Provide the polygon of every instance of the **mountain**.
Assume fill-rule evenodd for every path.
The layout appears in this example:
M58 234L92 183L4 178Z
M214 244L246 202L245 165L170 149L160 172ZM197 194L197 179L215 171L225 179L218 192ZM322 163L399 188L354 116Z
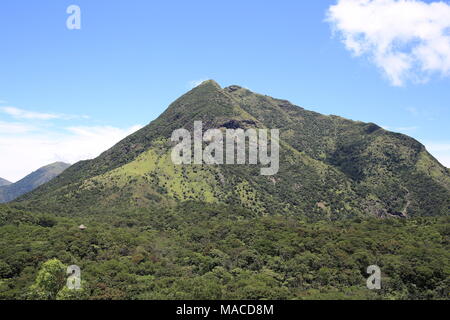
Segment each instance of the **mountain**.
M428 153L422 144L407 135L386 131L376 124L353 121L332 115L328 116L306 110L287 101L258 94L236 85L222 88L214 81L209 80L185 94L170 105L167 110L147 126L129 136L95 159L77 163L53 180L18 200L22 206L56 212L107 212L151 207L172 206L184 201L194 201L212 204L239 205L261 215L278 214L291 214L330 219L355 216L413 216L448 215L450 206L450 172ZM260 166L242 165L173 165L170 156L173 144L170 140L173 131L181 127L193 131L194 121L203 121L203 130L214 128L267 128L280 130L280 171L273 176L260 175Z
M9 185L12 183L7 180L2 178L0 178L0 187L4 186Z
M25 177L17 182L12 184L6 185L0 187L0 203L3 203L12 201L18 197L27 193L46 183L54 178L60 174L71 165L66 163L61 162L57 162L52 164L45 166L30 174Z
M223 299L243 300L364 299L448 299L448 288L450 252L448 243L450 187L450 172L437 162L419 142L407 136L387 131L372 123L363 123L309 111L285 101L258 94L237 86L222 88L214 81L207 81L174 101L160 117L92 160L76 163L54 179L12 202L0 207L0 300L48 298L50 294L59 299L125 300L152 299L190 300ZM202 120L204 128L276 128L280 130L280 168L275 176L260 175L260 165L174 165L171 160L172 143L170 138L174 130L184 128L191 131L197 120ZM66 277L52 285L52 293L40 279L47 270L64 271L72 264L80 265L83 271L83 290L56 291L65 286ZM382 290L367 290L367 267L374 264L382 268ZM385 219L391 216L408 218Z

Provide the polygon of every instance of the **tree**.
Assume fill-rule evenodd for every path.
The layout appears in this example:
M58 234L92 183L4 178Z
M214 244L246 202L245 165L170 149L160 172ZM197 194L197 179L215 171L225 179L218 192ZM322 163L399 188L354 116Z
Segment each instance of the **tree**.
M63 287L65 283L65 276L66 266L62 262L57 259L51 259L42 264L41 268L38 273L34 284L30 287L29 298L33 300L54 300L59 292Z
M66 286L65 286L57 293L56 298L56 300L85 300L89 298L86 291L82 288L78 289L70 289Z

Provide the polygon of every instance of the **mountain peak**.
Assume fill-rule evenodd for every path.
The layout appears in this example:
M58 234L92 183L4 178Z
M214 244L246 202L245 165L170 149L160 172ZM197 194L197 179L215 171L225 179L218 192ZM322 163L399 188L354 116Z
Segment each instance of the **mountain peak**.
M62 167L67 168L72 165L71 164L59 161L55 162L40 168L41 169L45 169L55 167Z
M51 180L60 174L71 165L66 163L60 162L56 162L40 168L15 183L11 183L0 187L0 203L8 202L13 200L20 196L29 192L33 190Z
M204 87L212 86L214 87L221 90L222 88L215 80L211 79L203 81L200 85L199 85L195 88Z
M5 179L1 178L0 179L0 187L3 186L10 185L11 183L11 182Z

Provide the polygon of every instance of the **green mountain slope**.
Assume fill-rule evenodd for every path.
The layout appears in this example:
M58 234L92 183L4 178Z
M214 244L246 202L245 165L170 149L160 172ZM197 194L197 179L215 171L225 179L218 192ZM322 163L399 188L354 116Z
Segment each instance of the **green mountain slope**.
M300 108L286 101L257 94L235 85L223 89L210 79L173 102L160 117L93 160L76 163L55 179L20 199L21 205L67 213L121 210L132 207L157 207L174 205L180 202L193 200L202 202L239 205L259 214L299 214L315 217L333 219L342 217L371 215L384 216L448 215L450 206L450 176L448 170L436 161L418 141L404 135L386 131L374 124L353 121L334 116L326 116ZM280 128L280 170L276 176L260 176L260 166L240 165L223 165L219 166L191 165L176 166L170 160L171 147L170 136L175 129L184 128L192 131L194 121L203 121L204 130L211 128Z
M18 197L31 191L51 180L62 172L71 165L61 162L57 162L52 164L45 166L32 173L15 183L0 187L0 203L10 202Z
M5 179L1 178L0 179L0 187L8 185L12 184L11 183L11 182Z

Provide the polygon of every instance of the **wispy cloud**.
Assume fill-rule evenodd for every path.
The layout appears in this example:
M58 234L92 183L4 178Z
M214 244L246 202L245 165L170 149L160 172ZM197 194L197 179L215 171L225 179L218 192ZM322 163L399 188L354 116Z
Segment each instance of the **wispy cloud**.
M90 117L82 116L31 111L9 106L0 107L0 111L14 119L10 121L0 120L0 177L5 178L11 181L16 181L40 167L56 161L62 161L70 163L93 158L111 147L119 141L142 127L141 125L136 125L126 128L120 128L109 126L77 126L75 121L70 121L71 125L62 126L54 120L78 120Z
M3 134L17 134L26 133L35 130L35 127L31 126L27 124L15 122L8 122L0 121L0 133Z
M70 115L62 114L46 113L30 111L10 106L0 107L0 110L4 113L18 119L39 120L47 120L60 119L67 120L79 118L88 118L88 116L82 115L84 116Z
M74 163L81 160L92 159L111 147L119 141L142 127L141 125L137 125L126 128L120 128L108 126L94 126L72 127L65 128L60 132L54 131L50 132L45 129L34 128L35 131L26 130L26 127L21 128L19 124L6 123L0 123L0 129L10 129L17 125L16 132L21 134L0 134L0 177L5 178L11 181L16 181L42 166L58 161L63 161L69 163Z
M47 120L55 119L59 118L59 116L55 114L27 111L22 109L16 108L7 106L9 107L1 107L0 110L5 113L15 118L24 119L28 119Z
M341 35L344 46L356 56L367 56L377 66L382 69L393 86L401 86L411 80L417 82L426 82L432 74L439 74L443 76L450 76L450 5L444 2L434 2L428 3L417 0L338 0L337 4L330 7L327 13L327 20L332 26L335 32Z

